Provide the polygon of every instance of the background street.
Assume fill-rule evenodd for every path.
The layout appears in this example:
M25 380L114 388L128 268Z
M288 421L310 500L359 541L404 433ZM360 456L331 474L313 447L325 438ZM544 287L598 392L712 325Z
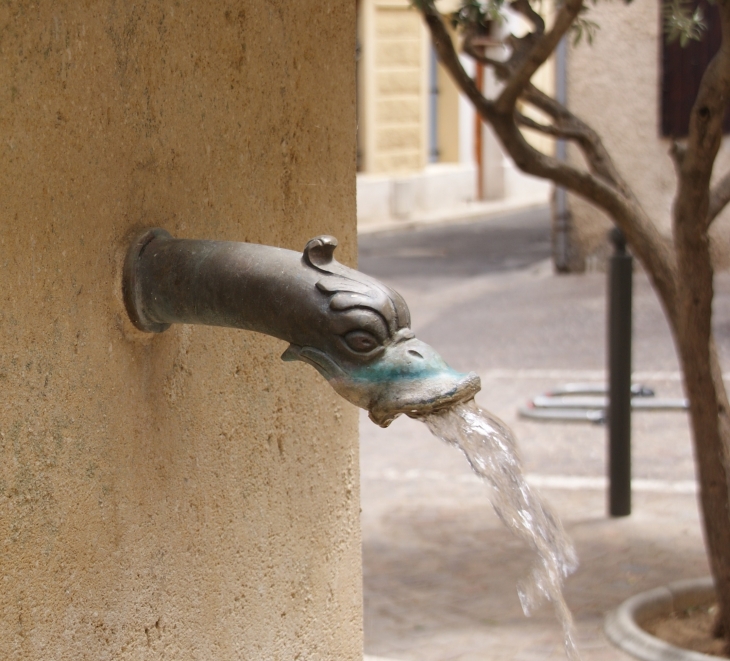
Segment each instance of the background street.
M531 397L568 382L603 382L605 378L605 273L559 276L551 271L549 214L542 209L476 223L360 237L360 269L396 288L408 301L417 337L434 346L453 367L481 375L483 388L476 401L504 419L518 435L526 473L561 517L578 550L582 567L568 582L565 593L577 620L579 645L585 660L625 658L606 641L601 630L604 614L635 593L677 580L708 573L696 505L693 462L686 415L682 412L635 412L633 420L634 511L630 517L610 520L606 515L605 427L583 423L546 423L517 419L517 409ZM365 653L406 661L563 658L561 633L549 606L527 619L522 615L514 585L530 570L530 551L501 527L488 502L485 488L472 477L466 463L456 450L440 445L419 422L401 418L384 431L362 416L361 431L362 516L365 589ZM661 397L682 397L677 361L666 322L649 284L637 266L634 281L634 380L653 388ZM730 349L730 277L718 277L714 324L725 366Z

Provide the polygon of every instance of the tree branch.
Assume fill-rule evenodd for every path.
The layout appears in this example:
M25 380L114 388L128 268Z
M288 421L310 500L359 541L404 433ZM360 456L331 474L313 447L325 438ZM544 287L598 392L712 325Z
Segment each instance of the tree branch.
M675 322L676 279L675 275L676 263L668 240L663 237L634 196L626 196L618 189L599 177L543 154L528 144L513 121L498 113L492 125L502 144L519 169L528 174L550 180L596 205L610 216L616 225L623 231L634 251L646 267L659 294L668 317Z
M570 28L582 7L582 0L565 0L557 14L552 28L548 33L535 32L527 36L530 38L522 42L526 44L526 53L518 57L521 61L508 80L503 90L495 103L498 112L512 112L518 99L536 71L551 55L564 35Z
M679 183L674 208L674 221L677 250L682 250L680 245L688 240L697 241L699 236L706 231L716 214L712 215L710 208L710 180L714 163L722 140L722 126L730 98L730 0L717 1L722 33L722 46L710 62L701 79L698 94L690 114L689 133L683 158L679 164Z
M480 117L491 125L504 149L522 172L549 180L586 199L606 212L623 231L632 247L651 275L669 317L674 321L674 301L676 296L675 261L669 245L628 188L617 175L605 177L576 168L551 156L543 154L528 144L515 122L514 103L506 111L482 96L475 83L464 70L445 25L432 0L423 0L417 4L430 30L439 59L463 93L470 99ZM529 102L544 109L549 116L558 116L580 122L559 104L534 88L528 79L513 88ZM579 10L582 0L566 0L556 22L560 25L543 37L541 44L557 44L572 22L571 13ZM615 167L593 130L581 123L598 142L588 143L596 152L596 163L615 172ZM618 186L613 181L623 184Z
M672 160L677 177L681 176L682 166L686 152L686 147L677 140L674 140L668 152Z
M633 192L623 179L597 133L588 125L557 101L534 86L530 84L522 95L523 99L551 117L561 130L569 130L572 135L568 136L574 139L582 151L592 172L620 190L623 195L637 202Z
M708 210L706 223L709 226L722 211L730 201L730 172L727 172L715 185L710 192Z
M480 52L479 47L481 45L475 42L479 37L473 34L465 34L462 46L462 50L480 64L493 67L498 77L504 79L510 75L510 68L506 62L487 57L484 52Z
M468 97L483 120L491 124L498 132L504 146L520 168L532 174L554 180L572 190L594 180L592 184L598 184L604 194L613 195L617 192L610 190L605 182L600 182L592 175L574 168L534 149L525 141L515 124L512 110L507 114L498 112L494 103L488 100L480 93L471 77L466 73L456 52L451 38L441 17L432 0L424 0L417 5L423 16L431 33L433 42L440 61L449 72L457 85ZM532 163L536 158L539 163L539 171L529 172L527 168L533 167ZM521 146L518 154L516 145Z
M536 34L542 35L545 31L545 22L541 15L534 10L529 0L514 0L510 3L510 7L516 12L524 16L533 26Z
M433 0L423 0L416 5L422 14L431 34L434 47L437 53L439 60L448 71L456 84L472 103L475 109L488 122L494 113L494 104L483 96L479 91L474 81L464 69L453 44L451 37L444 24L441 15L435 7Z
M516 110L515 113L515 119L518 124L525 127L559 139L567 139L574 140L579 139L583 136L580 131L573 130L567 127L563 127L556 125L546 125L538 122Z

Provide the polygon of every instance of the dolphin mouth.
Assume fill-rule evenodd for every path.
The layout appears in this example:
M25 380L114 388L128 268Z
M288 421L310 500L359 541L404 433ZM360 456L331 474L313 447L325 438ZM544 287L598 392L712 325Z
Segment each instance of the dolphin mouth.
M283 360L300 360L312 366L327 380L337 393L352 403L368 411L370 419L381 427L386 427L401 414L417 418L471 399L481 388L481 381L476 373L461 374L451 369L431 347L411 336L389 348L385 355L373 364L363 369L348 369L326 353L312 347L289 346L282 356Z
M436 411L451 407L460 402L472 399L481 388L480 379L476 373L460 374L449 370L442 373L426 377L393 382L384 394L369 407L369 416L372 421L382 427L386 427L401 414L414 418L419 418Z

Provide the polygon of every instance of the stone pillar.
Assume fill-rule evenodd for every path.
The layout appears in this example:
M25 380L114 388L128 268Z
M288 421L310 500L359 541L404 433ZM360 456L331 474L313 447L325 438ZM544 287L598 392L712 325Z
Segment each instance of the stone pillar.
M282 0L129 3L103 0L96 2L6 3L0 7L0 581L0 647L2 659L56 661L154 659L361 660L361 591L356 410L339 398L310 366L279 361L285 345L278 340L242 331L180 325L156 336L141 334L129 324L121 301L120 268L129 236L145 226L160 226L180 237L251 241L301 250L310 237L327 232L340 238L339 260L352 265L355 258L355 3L345 0Z

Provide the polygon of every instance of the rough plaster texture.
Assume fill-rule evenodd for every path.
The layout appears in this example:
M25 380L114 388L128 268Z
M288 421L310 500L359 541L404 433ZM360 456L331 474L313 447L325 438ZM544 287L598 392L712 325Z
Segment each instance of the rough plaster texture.
M311 367L278 361L285 346L277 340L241 331L188 326L150 337L134 330L126 319L120 296L120 265L129 233L146 226L163 226L177 236L254 241L300 250L311 236L328 232L341 238L340 260L352 264L355 257L355 4L346 0L298 0L296 13L285 0L126 3L104 0L96 2L4 3L0 9L0 613L0 657L10 660L241 659L361 659L361 588L356 411L334 394Z
M599 3L590 8L590 19L599 24L600 28L591 47L583 41L577 48L571 48L568 59L568 99L570 108L594 127L603 139L624 177L630 184L649 215L667 236L671 233L670 215L676 180L669 153L670 140L660 137L661 33L659 0L652 1L628 4ZM579 198L571 195L570 201L573 223L569 260L572 270L582 270L602 263L609 251L606 235L610 225L606 217ZM715 222L714 241L717 266L727 267L730 255L727 238L730 231L730 215L726 213ZM730 168L730 145L726 140L716 161L715 176L720 176ZM570 149L568 158L574 163L582 163L578 151Z

